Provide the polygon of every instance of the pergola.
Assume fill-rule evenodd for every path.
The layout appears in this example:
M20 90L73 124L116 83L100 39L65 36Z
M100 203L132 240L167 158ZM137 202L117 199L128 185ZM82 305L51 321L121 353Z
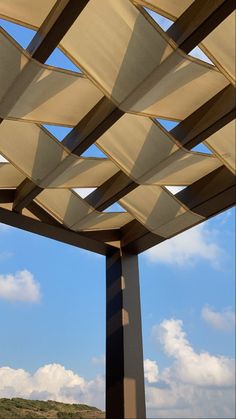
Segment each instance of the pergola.
M2 28L0 47L0 154L8 160L0 164L0 221L7 224L106 256L106 417L111 419L120 418L145 418L144 380L138 266L138 254L235 205L235 44L235 0L94 0L0 0L0 17L36 30L36 34L25 51ZM49 66L45 62L57 46L82 70L82 74ZM151 19L144 6L175 21L168 31L164 31ZM61 125L73 128L60 143L42 124ZM94 142L108 158L86 158L81 156ZM198 45L211 61L211 65L187 54ZM155 118L179 121L178 125L169 132ZM77 195L74 188L97 188L84 199ZM103 211L117 201L124 208L124 212ZM191 151L194 147L203 142L212 154ZM168 190L168 186L184 186L183 190L174 195Z

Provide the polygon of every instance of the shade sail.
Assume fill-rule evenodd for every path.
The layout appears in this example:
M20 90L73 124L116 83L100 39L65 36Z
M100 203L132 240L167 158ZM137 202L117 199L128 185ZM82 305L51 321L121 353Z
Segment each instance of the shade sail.
M0 206L3 210L64 227L66 231L104 234L103 242L142 239L147 234L146 248L152 245L154 236L165 239L177 234L232 205L230 194L235 170L235 124L231 90L235 80L235 11L222 12L220 2L218 8L209 4L201 13L193 28L188 8L195 3L191 0L90 0L70 15L70 2L41 1L33 6L30 0L0 1L0 17L40 31L40 37L36 34L29 50L22 49L12 37L1 28L0 37L0 152L9 162L0 163ZM75 63L83 70L82 74L45 65L47 51L58 46ZM145 14L143 6L149 7L174 21L172 31L166 33ZM211 59L214 66L186 54L185 41L190 42L192 49L199 45ZM61 142L44 128L44 124L72 127L71 133ZM81 157L94 142L104 152L105 158ZM179 121L178 127L169 132L158 123L157 118ZM74 188L96 188L85 199L75 193ZM186 186L185 190L175 196L167 190L165 186ZM124 212L103 212L116 201L124 208ZM209 153L197 152L191 149L202 141L210 149ZM108 231L117 231L117 237L105 238ZM187 27L188 40L183 41ZM178 24L176 37L174 27Z

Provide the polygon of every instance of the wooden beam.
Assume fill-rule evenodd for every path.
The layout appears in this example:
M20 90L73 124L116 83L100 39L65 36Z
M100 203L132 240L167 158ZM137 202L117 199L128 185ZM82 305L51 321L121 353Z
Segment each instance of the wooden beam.
M190 149L195 145L202 141L232 119L235 115L235 107L233 87L229 86L219 93L184 121L170 133L187 148ZM108 129L123 115L123 111L119 110L110 100L104 97L100 101L66 137L62 142L71 152L79 156L88 148ZM170 29L170 34L180 46L186 42L189 46L189 39L192 41L191 48L197 45L198 32L202 33L201 30L202 26L209 28L214 23L214 19L222 17L231 10L232 6L231 1L223 0L210 1L196 0L176 22ZM107 181L85 199L98 210L103 210L108 207L137 186L138 185L120 171L116 177ZM20 211L26 206L40 193L41 189L29 180L27 180L20 185L16 195L13 207L15 211ZM190 17L196 15L196 11L201 5L201 10L197 15L197 19ZM202 118L202 124L199 124L199 118Z
M142 341L141 316L138 260L138 256L129 254L121 249L117 249L107 255L106 260L106 419L128 419L132 418L139 419L145 419L145 402L144 379L143 354Z
M107 130L125 113L117 108L110 100L105 97L103 97L95 106L72 130L64 139L62 143L70 152L79 156L87 149ZM20 212L25 207L43 190L29 179L26 179L18 186L13 207L14 211ZM58 170L55 174L55 179L58 175ZM62 160L62 168L64 162ZM52 181L52 176L50 180Z
M27 50L30 54L32 58L42 63L44 63L48 58L70 28L74 22L86 6L89 0L57 0L54 6L46 18L30 43Z
M15 194L13 206L13 211L19 212L23 210L23 208L28 206L33 200L43 189L30 180L31 179L25 178L22 182L17 188L15 192Z
M235 177L226 167L222 166L221 167L189 186L182 191L175 195L177 199L187 206L191 210L207 219L235 205L236 203L236 186ZM166 239L149 231L143 226L137 224L137 222L132 222L121 228L121 236L122 234L121 244L127 251L135 253L140 253L164 241Z
M85 151L101 136L119 119L124 115L124 112L118 108L107 97L103 97L88 113L73 129L63 140L62 143L71 152L79 156Z
M175 22L168 30L167 33L175 42L180 49L182 49L187 54L203 40L208 35L226 18L235 10L235 0L195 0L189 7Z
M176 126L169 132L181 145L190 150L222 128L230 122L236 117L235 88L230 84L222 90Z
M134 189L138 186L131 178L121 171L119 171L94 191L85 198L86 202L87 202L97 210L102 211L107 208L111 205L116 202L122 197Z
M15 194L15 189L1 189L0 192L0 203L13 203Z
M183 146L189 150L200 143L235 118L235 88L231 85L229 85L217 94L206 103L184 120L176 127L170 131L170 134ZM132 190L136 188L139 185L133 181L121 171L120 171L105 182L89 195L86 197L86 201L96 208L98 210L103 210L116 202Z
M65 243L90 251L101 254L102 255L106 255L110 251L112 251L113 247L107 244L91 238L84 235L65 228L62 226L54 225L39 221L21 214L1 208L0 209L0 222L43 236L49 238Z

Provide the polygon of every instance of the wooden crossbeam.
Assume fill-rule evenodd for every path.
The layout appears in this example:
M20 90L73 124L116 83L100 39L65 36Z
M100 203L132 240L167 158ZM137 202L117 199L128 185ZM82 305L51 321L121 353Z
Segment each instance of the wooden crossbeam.
M173 38L180 48L187 52L186 45L190 45L191 40L191 50L200 42L199 37L203 32L203 27L205 36L207 30L212 31L216 19L218 23L220 19L224 19L230 12L232 5L232 0L217 0L209 5L209 1L196 0L177 21L173 24L168 33ZM100 101L65 138L62 142L71 152L79 156L88 148L107 130L125 113L115 106L109 99L104 97ZM86 200L98 210L103 210L133 189L138 185L134 182L130 181L130 179L120 171L115 179L111 179L110 179L94 191ZM31 180L27 179L18 187L13 207L14 211L20 211L31 202L40 193L42 189L36 186ZM69 11L69 2L66 0L62 11L52 11L39 30L29 47L29 51L34 55L40 46L40 33L48 32L53 40L54 26L61 20L57 16ZM201 13L198 13L196 18L196 11L201 5ZM72 0L71 5L72 9L76 6ZM200 136L194 140L200 142ZM87 2L82 2L84 7ZM121 179L120 185L117 179ZM196 118L200 115L196 113ZM111 186L114 180L114 186ZM43 52L42 57L45 57ZM39 60L41 58L39 53Z
M58 0L55 4L46 18L30 43L27 50L30 54L32 58L42 63L46 63L45 62L70 28L74 22L86 6L90 0Z
M235 0L195 0L189 7L175 22L168 30L167 33L175 42L180 49L182 49L187 54L203 40L208 35L226 18L235 10Z
M170 134L183 146L189 150L200 143L235 118L235 90L233 86L229 85L184 120L176 127L170 131ZM103 210L111 205L131 191L139 185L133 181L121 171L120 171L105 182L84 199L98 210Z
M177 199L194 212L204 217L207 219L235 205L236 203L236 178L226 167L222 166L221 167L202 178L175 195ZM121 229L121 236L122 234L121 244L126 250L135 253L140 253L164 241L166 239L149 231L143 226L140 228L136 221L132 221Z
M0 207L0 222L46 237L81 248L87 250L104 255L105 255L110 251L112 251L113 247L101 241L95 240L95 239L81 233L74 232L61 226L39 221L30 217L5 209Z

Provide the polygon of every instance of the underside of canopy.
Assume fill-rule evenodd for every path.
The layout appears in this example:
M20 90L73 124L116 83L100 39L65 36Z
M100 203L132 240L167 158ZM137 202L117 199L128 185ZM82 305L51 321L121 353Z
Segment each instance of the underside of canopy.
M115 247L121 247L132 253L139 253L219 213L235 204L235 2L227 0L208 2L185 0L80 0L43 0L32 5L32 0L0 0L0 17L38 31L25 51L2 27L0 33L0 182L0 221L105 255ZM56 68L44 63L57 46L81 69L82 73ZM146 7L174 21L167 32L149 17ZM61 142L45 128L45 124L70 127L71 131ZM83 153L94 143L105 154L104 158L83 157ZM190 56L189 52L198 45L210 59L212 64ZM157 120L164 119L179 123L169 132ZM118 202L124 211L113 213L105 210ZM194 147L202 143L208 148L209 153L194 151ZM181 191L174 195L172 186L181 187ZM85 198L83 188L93 188Z

